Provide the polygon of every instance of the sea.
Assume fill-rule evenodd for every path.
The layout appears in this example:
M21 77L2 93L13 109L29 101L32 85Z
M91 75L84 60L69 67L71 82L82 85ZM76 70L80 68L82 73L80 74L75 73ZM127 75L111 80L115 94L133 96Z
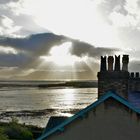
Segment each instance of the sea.
M0 85L4 85L5 86L0 86L0 121L4 122L8 122L12 120L12 118L16 118L17 119L19 123L23 123L28 125L32 125L40 127L45 127L48 121L51 116L65 116L69 117L73 115L80 110L86 107L92 103L97 100L97 88L82 88L62 87L44 88L40 88L37 86L27 86L28 85L37 85L40 83L38 82L32 82L28 81L24 82L13 82L11 85L11 82L0 82ZM19 84L23 85L25 84L26 86L16 86L14 85L19 85Z

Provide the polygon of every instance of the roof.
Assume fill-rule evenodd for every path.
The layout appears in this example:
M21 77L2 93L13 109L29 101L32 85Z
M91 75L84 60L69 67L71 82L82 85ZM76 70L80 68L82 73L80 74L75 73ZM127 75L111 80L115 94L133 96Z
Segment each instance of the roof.
M49 131L45 133L36 140L42 140L46 138L52 134L58 131L64 131L65 126L69 125L71 123L76 119L82 117L84 117L86 113L87 113L93 109L97 106L102 103L106 100L110 98L112 98L121 103L130 109L139 114L140 114L140 109L135 108L134 106L125 99L121 97L115 93L111 92L108 92L102 96L96 101L84 109L83 109L77 113L73 116L65 120L65 121L53 128Z
M42 134L44 134L58 125L65 121L68 117L62 116L54 116L50 117L50 118L47 124L47 125L44 130Z
M129 92L128 95L128 101L134 106L136 107L134 108L140 109L140 91L132 91L134 92Z

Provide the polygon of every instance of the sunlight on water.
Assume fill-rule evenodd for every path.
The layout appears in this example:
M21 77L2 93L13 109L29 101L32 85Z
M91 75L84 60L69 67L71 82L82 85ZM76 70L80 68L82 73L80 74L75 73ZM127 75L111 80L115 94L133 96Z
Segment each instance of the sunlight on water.
M64 103L66 103L70 105L72 105L74 103L75 93L75 89L63 89L62 92L65 93L64 96Z
M68 117L74 114L79 110L84 108L95 101L97 98L97 88L65 88L49 89L29 88L13 88L9 87L11 88L5 88L0 90L0 105L1 103L0 110L1 116L0 120L5 121L9 121L12 117L16 117L21 123L37 125L43 127L45 126L48 120L51 116L68 116ZM2 113L7 113L5 114Z

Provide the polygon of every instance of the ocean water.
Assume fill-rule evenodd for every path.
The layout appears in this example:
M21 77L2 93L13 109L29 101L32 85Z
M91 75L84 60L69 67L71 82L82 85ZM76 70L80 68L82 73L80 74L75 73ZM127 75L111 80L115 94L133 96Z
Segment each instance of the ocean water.
M0 90L0 121L10 121L12 117L16 118L18 119L20 123L30 124L35 125L41 127L45 127L47 123L49 118L52 116L71 116L76 112L79 110L84 108L95 101L97 98L97 88L65 88L67 87L59 88L51 88L41 89L37 87L1 87Z

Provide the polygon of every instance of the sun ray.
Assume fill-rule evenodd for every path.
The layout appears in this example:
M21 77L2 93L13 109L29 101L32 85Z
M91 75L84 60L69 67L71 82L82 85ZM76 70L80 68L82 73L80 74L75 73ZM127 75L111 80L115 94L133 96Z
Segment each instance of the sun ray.
M49 53L51 55L47 56L41 56L40 58L47 62L51 62L56 64L58 66L70 66L75 65L73 64L77 61L80 61L80 58L70 54L70 51L69 51L72 46L72 42L67 42L63 43L63 44L59 46L55 46L51 49Z

